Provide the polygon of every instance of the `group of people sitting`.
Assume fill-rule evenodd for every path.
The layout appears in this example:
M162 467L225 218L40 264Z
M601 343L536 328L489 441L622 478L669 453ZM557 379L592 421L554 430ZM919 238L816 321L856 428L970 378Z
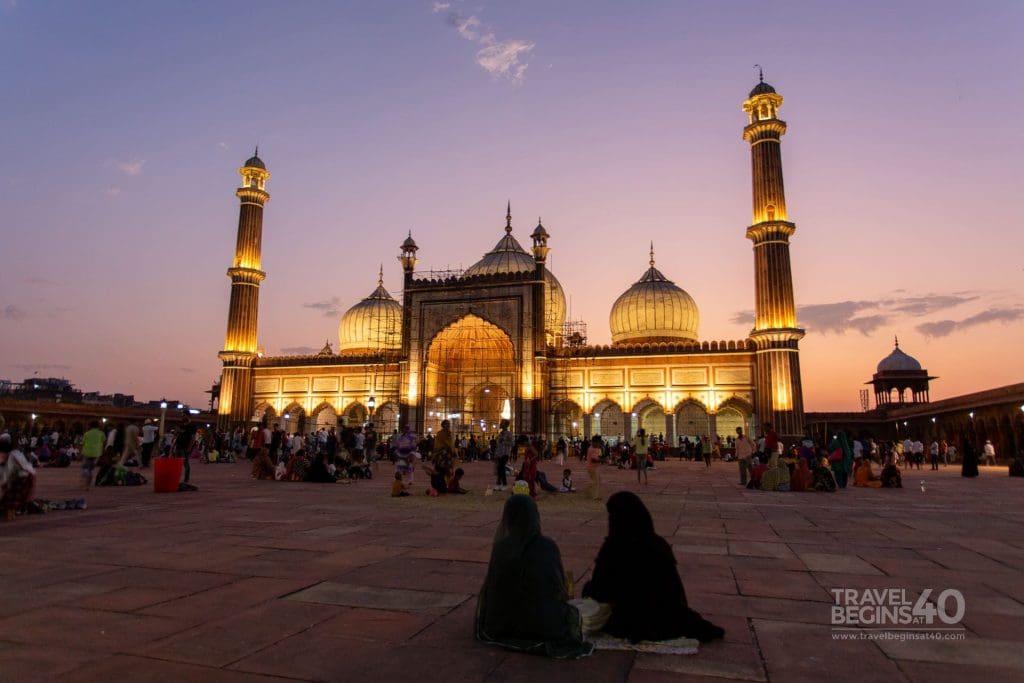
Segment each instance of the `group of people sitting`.
M297 482L326 483L335 483L341 480L351 481L356 478L372 478L372 472L366 475L367 465L339 465L328 461L328 454L324 451L319 451L313 454L301 449L280 460L276 465L270 457L268 449L262 447L253 460L252 471L253 478L259 480L271 480Z
M543 534L537 505L528 495L513 495L507 500L495 537L486 577L478 598L474 629L476 639L519 651L568 659L588 656L594 649L587 635L598 631L633 642L674 640L683 637L707 642L724 637L724 631L690 608L671 545L656 533L650 513L638 495L623 490L607 499L608 534L597 557L591 579L583 587L584 602L572 601L571 576L568 581L556 542Z
M891 458L882 466L881 473L876 475L870 458L862 454L855 458L855 451L844 432L836 433L827 448L815 448L813 443L806 442L791 450L785 458L775 451L767 456L767 462L761 462L758 457L753 457L748 488L770 491L807 491L834 492L840 488L846 488L852 476L854 486L872 488L902 488L902 481L899 469Z

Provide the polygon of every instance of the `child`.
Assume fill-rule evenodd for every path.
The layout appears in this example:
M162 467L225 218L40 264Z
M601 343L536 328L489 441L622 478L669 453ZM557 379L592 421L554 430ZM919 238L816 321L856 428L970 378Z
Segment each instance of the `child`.
M412 495L406 490L406 487L403 481L403 477L401 472L396 471L394 475L394 480L392 485L391 496L394 497L404 497Z
M452 475L448 480L447 485L447 492L455 494L465 494L469 491L461 487L461 481L464 475L464 471L461 467L456 469Z
M572 480L572 473L571 469L565 469L563 472L563 478L561 486L559 489L560 492L566 493L570 492L574 492L577 490L573 487Z

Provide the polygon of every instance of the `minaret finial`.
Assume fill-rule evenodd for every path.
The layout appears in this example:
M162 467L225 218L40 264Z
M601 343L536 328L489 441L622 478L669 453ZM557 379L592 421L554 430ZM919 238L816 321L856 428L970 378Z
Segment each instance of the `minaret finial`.
M510 199L507 204L506 225L505 230L508 235L512 232L511 216Z
M764 82L763 75L763 69L760 64L755 64L754 67L759 69L759 82L763 83Z
M895 346L895 348L899 348L898 336L894 336Z
M254 157L258 157L258 144L256 144L254 153Z
M383 286L383 269L382 262L380 265L378 281L378 286ZM411 231L410 234L411 236Z
M655 263L654 252L653 241L651 241L650 246L650 259L649 263L651 267L654 267Z

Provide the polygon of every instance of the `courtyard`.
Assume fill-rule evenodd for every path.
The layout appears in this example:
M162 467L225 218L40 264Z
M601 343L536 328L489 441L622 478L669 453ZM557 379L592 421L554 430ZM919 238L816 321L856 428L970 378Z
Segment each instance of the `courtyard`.
M430 497L389 498L391 467L383 464L374 480L342 485L259 482L250 479L248 463L192 466L196 493L155 494L149 486L78 491L78 468L40 470L36 496L57 501L87 495L88 509L24 517L0 525L0 573L6 590L0 604L0 680L265 681L629 681L643 683L704 680L1017 681L1024 679L1024 543L1020 480L1006 477L1006 468L983 468L978 480L961 479L958 467L904 473L904 490L846 489L835 494L750 492L738 486L734 464L658 463L647 486L638 486L633 472L604 468L604 491L639 490L654 516L657 529L674 547L691 606L726 629L726 637L689 656L602 650L580 661L552 661L481 645L471 637L475 598L485 573L493 534L506 494L483 495L493 467L490 463L467 464L467 497ZM957 589L965 597L964 640L834 639L830 621L834 589L905 589L912 600L924 590ZM543 494L539 501L544 532L558 541L565 566L582 588L607 528L603 504L576 494ZM572 465L581 486L586 478L582 466Z

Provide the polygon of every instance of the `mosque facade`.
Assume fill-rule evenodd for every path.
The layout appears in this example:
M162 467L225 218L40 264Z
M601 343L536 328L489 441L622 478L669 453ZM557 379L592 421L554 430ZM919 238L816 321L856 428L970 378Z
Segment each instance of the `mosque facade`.
M438 430L441 419L449 419L458 432L484 434L495 429L502 418L511 420L514 431L545 436L628 438L641 427L674 443L679 436L733 435L736 427L771 422L782 435L802 435L804 422L798 343L803 334L796 321L788 241L795 229L786 212L780 144L787 125L777 115L784 98L762 79L742 103L749 120L742 133L752 150L753 222L745 229L754 251L755 324L748 336L737 340L709 340L699 337L699 309L693 298L657 267L653 244L647 269L612 305L609 317L611 345L587 345L583 326L566 321L566 296L547 264L551 235L539 221L525 246L515 237L510 205L496 245L463 272L417 271L419 247L410 233L400 247L403 282L400 302L385 289L382 268L375 289L345 313L339 323L337 350L328 342L318 354L303 356L265 356L257 345L258 296L262 281L261 242L269 172L257 153L239 169L243 183L236 193L241 203L235 259L228 273L232 283L218 407L221 428L269 419L292 431L371 421L388 433L408 422L419 434Z

